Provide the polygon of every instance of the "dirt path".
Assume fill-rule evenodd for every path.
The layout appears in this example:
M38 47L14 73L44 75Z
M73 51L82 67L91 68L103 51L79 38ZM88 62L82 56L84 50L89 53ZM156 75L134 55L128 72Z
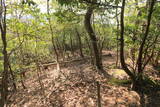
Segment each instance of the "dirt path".
M25 84L27 88L28 89L22 89L20 85L19 87L20 87L17 93L16 93L10 98L9 103L9 107L96 107L97 105L97 86L96 84L98 80L100 84L100 90L102 106L105 107L139 107L140 105L140 99L139 95L135 92L127 89L129 88L127 87L121 86L108 84L106 79L99 75L89 63L88 61L82 60L78 60L80 61L75 61L68 63L62 68L60 76L57 79L55 76L56 71L54 69L50 69L42 72L40 78L37 77L36 73L33 75L27 76L29 77L25 80ZM107 69L108 69L110 65L112 67L115 63L115 56L109 56L105 53L107 55L103 57L103 62L106 68ZM43 89L41 89L39 82L39 78L40 80L43 85ZM155 106L153 107L157 107L159 106Z

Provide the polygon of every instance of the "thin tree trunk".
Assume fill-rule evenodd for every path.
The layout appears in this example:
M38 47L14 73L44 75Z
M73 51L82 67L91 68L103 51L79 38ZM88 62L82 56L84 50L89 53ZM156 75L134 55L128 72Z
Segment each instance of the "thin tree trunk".
M101 100L100 89L100 85L98 81L96 82L97 86L97 97L98 107L101 107Z
M155 2L155 0L152 0L150 7L150 8L147 21L147 25L145 33L141 44L139 50L138 59L137 59L138 73L141 77L143 73L142 68L143 63L142 60L144 48L145 43L149 33L150 24L152 16L154 6Z
M82 47L82 43L80 35L77 29L75 29L77 34L78 41L80 54L81 57L84 58Z
M105 38L104 38L100 41L99 42L99 51L100 59L102 62L102 54L104 53L102 53L104 46Z
M94 60L93 55L93 51L92 53L93 50L91 48L90 43L87 37L86 38L85 37L88 48L90 51L89 53L91 57L90 56L90 61L92 65L94 65L94 61L93 58Z
M38 79L39 84L43 95L45 95L44 86L44 85L40 77L41 77L41 72L37 59L36 62L36 66L37 70L36 68Z
M20 81L23 88L24 89L26 89L26 87L23 80L24 79L24 75L22 74L20 74L20 78L21 80Z
M126 62L125 64L124 51L124 16L125 4L125 0L122 1L121 15L121 20L119 21L121 21L120 25L121 29L120 38L120 57L121 65L125 72L129 75L132 80L135 80L135 76L134 75L128 68Z
M49 4L49 0L47 0L47 10L48 18L47 19L49 23L49 27L51 32L52 43L54 51L56 58L57 68L57 72L60 71L59 57L58 52L57 53L56 47L54 43L54 37L53 33L54 35L53 31L50 18L50 13Z
M73 40L71 34L70 36L70 45L72 56L74 56L74 52L73 45Z
M63 45L61 44L59 39L57 37L56 40L58 51L60 55L61 58L62 56L62 60L64 60L63 47Z
M15 80L15 74L14 76L13 71L10 64L9 65L10 72L12 79L13 83L14 91L17 91L17 88Z
M63 53L64 61L66 57L66 55L65 42L66 40L65 39L66 35L65 37L65 31L62 39L62 43Z
M117 56L116 63L116 67L118 67L119 59L119 23L118 12L118 8L116 8L116 14L117 28L117 32L116 36L117 42ZM118 4L117 3L117 5L118 5Z
M39 65L39 61L38 61L38 51L37 50L38 39L36 35L36 42L35 43L36 43L36 47L35 47L35 55L36 55L35 64L36 64L36 72L37 72L38 82L39 83L43 95L45 95L45 91L44 91L44 85L40 77L41 77L41 70ZM37 35L37 34L36 34Z
M6 7L5 2L4 0L0 0L1 11L0 18L0 23L1 37L3 45L3 52L2 50L3 54L3 67L4 69L2 73L2 84L1 93L0 106L3 107L5 106L7 102L8 90L8 77L9 67L8 62L7 47L6 32Z
M61 71L60 70L59 57L56 47L54 43L54 39L52 34L52 42L54 53L56 57L57 69L57 71Z

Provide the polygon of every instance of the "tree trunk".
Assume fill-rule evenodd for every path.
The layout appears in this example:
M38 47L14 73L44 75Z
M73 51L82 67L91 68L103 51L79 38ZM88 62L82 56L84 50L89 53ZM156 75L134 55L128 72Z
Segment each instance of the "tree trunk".
M51 25L51 21L50 18L48 18L47 19L49 23L49 26L51 33L52 42L53 48L56 58L57 68L57 72L61 71L60 70L59 57L58 53L56 49L56 47L54 43L54 39L53 30ZM48 17L50 16L49 5L49 0L47 0L47 11Z
M90 6L87 10L87 12L85 16L85 23L84 21L86 30L87 31L89 36L91 40L91 44L93 49L94 59L95 57L94 62L94 63L97 69L99 70L103 70L102 61L99 54L99 50L98 49L96 36L94 31L93 30L91 23L91 17L94 9L92 9L94 8Z
M100 87L101 87L99 82L98 81L96 82L97 86L97 99L98 107L101 107L101 100Z
M15 76L11 67L11 64L9 64L10 73L12 78L13 83L12 81L13 85L14 91L17 91L17 88L15 80Z
M94 65L93 54L92 50L93 51L91 48L90 43L87 37L85 37L86 42L87 44L85 45L87 45L90 52L89 53L90 57L90 61L92 65ZM87 48L87 47L86 46L86 48Z
M66 54L65 43L65 32L62 38L62 45L63 57L63 62L65 60L66 56L65 52Z
M150 7L150 9L148 15L147 24L146 31L145 31L143 39L139 49L138 59L137 59L138 73L139 76L142 76L143 72L142 67L143 69L142 64L143 66L143 61L142 60L143 54L145 43L149 33L150 24L152 15L155 2L155 0L152 0Z
M80 35L77 29L75 29L77 34L78 42L79 47L80 55L82 58L84 57L82 47L82 43Z
M117 48L116 52L117 51L116 55L117 53L116 57L117 55L116 62L116 67L118 67L119 59L119 21L118 12L118 8L116 8L116 18L117 26L117 30L116 37L117 41L116 45L118 46L116 46ZM117 3L117 5L118 5L118 4Z
M59 54L63 61L64 61L64 55L63 52L64 54L63 49L63 45L61 44L59 39L58 38L57 36L56 39L56 45L58 49Z
M145 66L145 60L143 60L144 51L145 43L147 39L149 32L150 24L152 16L154 6L155 2L155 0L152 0L151 5L150 3L150 8L148 14L147 24L146 29L144 35L143 39L142 37L142 42L139 49L138 59L137 60L138 74L136 78L136 81L134 81L133 86L132 88L137 91L143 92L143 91L142 87L146 85L145 84L143 81L144 81L143 78L143 73L144 67L142 66Z
M52 36L52 42L54 53L56 57L57 69L57 71L61 71L60 70L59 57L56 47L54 43L53 33Z
M129 75L132 80L136 79L135 78L134 74L129 70L125 62L124 53L124 16L125 4L125 0L122 1L121 15L121 20L119 21L121 21L120 25L121 29L120 38L120 57L121 65L125 72Z
M23 80L24 78L24 74L22 74L24 73L20 74L20 81L23 88L24 89L26 89L26 87Z
M70 49L72 56L74 56L74 52L73 45L73 40L71 34L70 37L70 47L71 51Z
M6 8L5 1L3 0L0 1L1 8L0 19L0 23L1 37L3 45L3 65L4 71L2 73L2 84L1 93L0 106L3 107L5 106L7 102L8 90L8 75L9 69L8 62L7 47L6 32Z

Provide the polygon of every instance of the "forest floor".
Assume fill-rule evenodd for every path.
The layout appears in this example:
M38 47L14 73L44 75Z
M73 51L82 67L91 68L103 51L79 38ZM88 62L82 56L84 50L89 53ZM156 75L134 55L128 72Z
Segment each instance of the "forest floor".
M9 97L8 107L97 107L97 92L98 82L100 85L100 89L101 101L102 107L140 107L142 98L134 91L130 90L131 84L122 84L117 81L122 81L126 82L127 76L122 69L116 69L115 66L116 56L114 52L106 51L103 54L103 62L105 70L116 79L108 79L98 74L94 68L91 65L88 60L78 60L67 63L61 67L61 73L57 74L55 66L51 66L47 69L38 74L38 76L36 72L29 72L26 77L25 82L26 89L22 88L21 84L19 84L18 91ZM145 103L144 107L160 107L160 91L157 95L153 93L149 95L144 95ZM108 54L112 54L112 56Z

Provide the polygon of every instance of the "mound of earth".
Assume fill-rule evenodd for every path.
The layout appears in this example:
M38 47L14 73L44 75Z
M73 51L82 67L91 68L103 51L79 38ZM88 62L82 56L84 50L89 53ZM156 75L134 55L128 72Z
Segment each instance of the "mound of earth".
M111 69L108 71L107 72L115 78L120 79L128 79L129 77L124 70L120 69Z

